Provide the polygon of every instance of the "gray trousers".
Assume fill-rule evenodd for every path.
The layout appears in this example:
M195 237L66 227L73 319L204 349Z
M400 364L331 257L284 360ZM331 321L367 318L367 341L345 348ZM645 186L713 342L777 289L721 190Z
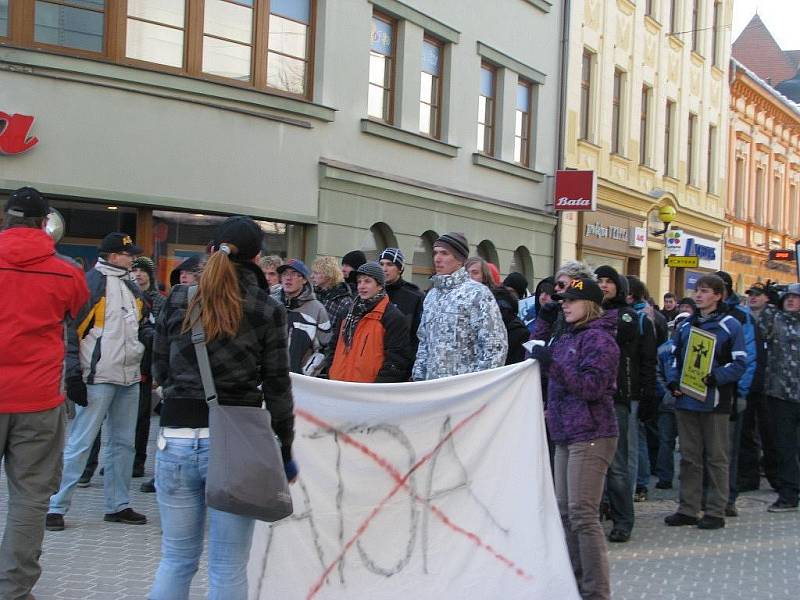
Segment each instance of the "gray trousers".
M599 505L602 497L606 475L616 450L617 438L600 438L595 440L567 445L556 445L555 466L555 483L558 505L565 533L571 562L581 596L585 600L610 600L610 579L605 536L599 520Z
M0 549L0 597L4 600L21 600L27 598L42 572L39 563L50 496L58 489L61 478L66 421L66 407L62 404L47 411L28 413L0 413L0 454L3 459L9 495L6 525Z
M699 516L703 492L703 470L705 453L708 482L705 515L723 518L729 494L729 414L724 414L695 412L676 409L676 416L680 446L680 484L678 513L693 517Z

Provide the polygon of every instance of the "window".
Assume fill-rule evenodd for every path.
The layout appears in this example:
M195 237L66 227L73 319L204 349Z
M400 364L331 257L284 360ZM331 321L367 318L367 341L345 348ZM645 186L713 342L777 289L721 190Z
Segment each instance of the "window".
M80 56L93 55L116 62L144 66L199 78L208 78L307 98L311 95L314 0L17 0L0 0L0 36L9 36L16 40L31 40L35 47L44 46ZM20 12L25 18L8 20L9 5Z
M623 72L616 68L614 72L612 99L611 130L611 152L615 154L620 154L622 149L621 138L622 138L621 125L621 108L623 89Z
M713 8L712 37L712 64L719 66L721 60L720 53L721 55L720 45L722 38L720 30L722 28L721 19L721 2L714 2Z
M442 72L443 46L437 41L425 37L422 48L420 106L419 127L420 133L436 138L440 137L442 82L441 76Z
M781 231L783 224L783 217L782 219L784 204L783 199L783 180L780 174L775 174L773 181L772 208L772 219L771 228L777 231Z
M393 118L393 94L394 66L393 62L395 26L393 21L381 15L375 14L372 19L369 75L368 116L391 123Z
M670 0L670 33L674 34L679 31L679 21L678 6L679 0Z
M699 30L700 26L700 20L698 0L692 0L692 18L691 29L692 51L700 54L700 34Z
M754 221L759 225L764 225L764 218L766 198L764 168L756 168L756 188L754 214Z
M580 139L590 140L591 110L591 89L592 71L594 56L590 51L584 50L582 58L581 83L580 116L580 130L579 135Z
M0 37L6 37L8 34L8 8L9 0L0 0Z
M687 140L687 183L690 185L696 185L695 163L696 164L694 154L696 146L695 140L697 116L690 113L688 121Z
M793 235L797 236L800 235L800 199L798 196L798 184L793 184L789 186L790 208L790 220L789 227L787 227Z
M99 53L104 51L105 5L104 0L83 0L77 1L54 0L46 2L37 0L34 4L34 25L33 40L38 43ZM8 4L6 0L4 11L0 9L0 14L5 13L5 28L8 28Z
M494 155L495 98L496 78L496 70L490 65L482 62L480 76L480 89L478 113L477 144L477 151L492 156Z
M515 120L514 149L514 161L524 166L530 166L531 115L533 88L532 83L520 78L517 85Z
M739 219L745 219L745 198L746 194L745 161L743 157L737 157L735 163L735 182L734 205L734 216Z
M710 193L716 193L717 183L717 128L713 125L709 125L708 136L707 161L707 191Z
M641 102L640 125L640 134L639 147L640 153L639 160L640 164L650 166L649 145L649 124L650 102L652 90L649 86L645 85L642 87Z
M665 121L664 150L664 175L672 177L674 174L672 166L672 151L674 130L673 132L674 121L675 103L669 100L666 102Z
M651 16L651 18L654 14L654 1L656 0L646 0L645 3L645 15L647 16Z

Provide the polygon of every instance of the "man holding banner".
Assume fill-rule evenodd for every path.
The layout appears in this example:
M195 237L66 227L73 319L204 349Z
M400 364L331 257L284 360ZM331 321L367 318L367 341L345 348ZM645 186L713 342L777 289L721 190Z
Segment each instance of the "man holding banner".
M674 338L674 358L668 374L668 387L676 397L676 416L681 449L679 506L677 512L664 518L668 526L696 525L701 529L717 529L725 526L724 517L729 488L728 423L732 402L736 399L737 383L747 368L747 356L742 325L729 311L724 302L725 282L717 275L707 275L698 279L695 300L699 312L680 326ZM698 520L703 489L704 454L709 477L709 486L704 516Z

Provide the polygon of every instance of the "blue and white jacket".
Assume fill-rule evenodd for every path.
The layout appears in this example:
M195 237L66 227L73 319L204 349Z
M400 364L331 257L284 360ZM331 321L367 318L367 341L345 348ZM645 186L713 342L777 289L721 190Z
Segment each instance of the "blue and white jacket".
M676 390L679 386L682 368L688 345L691 328L696 327L714 335L717 339L711 372L717 380L717 387L709 386L705 401L699 401L686 395L678 396L676 403L676 409L698 412L711 412L729 414L731 410L731 405L737 393L737 385L747 369L747 354L743 329L739 320L729 312L729 308L721 302L719 310L706 317L702 317L699 313L684 322L679 328L673 338L673 359L669 370L668 379L670 387Z

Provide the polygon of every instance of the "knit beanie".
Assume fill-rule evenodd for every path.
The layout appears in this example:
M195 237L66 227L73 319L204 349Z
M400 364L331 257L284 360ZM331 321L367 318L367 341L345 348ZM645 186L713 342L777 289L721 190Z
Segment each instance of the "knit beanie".
M733 289L733 282L730 274L724 271L718 271L714 274L722 279L725 285L728 295L732 295Z
M388 260L395 264L401 271L404 267L404 262L405 260L404 255L399 248L386 248L380 255L379 260Z
M139 256L132 263L131 269L140 269L146 271L149 277L150 283L149 289L156 289L155 274L155 265L151 258L144 256Z
M441 236L434 242L433 247L442 246L450 250L453 255L462 262L466 261L469 255L469 246L467 240L463 234L454 232L450 232Z
M517 272L512 272L507 276L503 282L503 286L512 288L516 292L519 299L524 299L527 295L528 280L523 275Z
M385 278L382 267L376 262L372 261L363 263L356 271L357 274L361 274L373 278L382 288L385 284Z
M595 275L597 278L604 277L610 279L615 283L617 290L617 298L625 299L628 292L628 284L626 279L620 276L618 272L612 267L607 265L603 265L595 269Z
M354 269L357 269L366 262L366 257L363 251L358 250L354 250L345 254L342 259L341 264L344 265L348 265Z
M217 227L211 245L213 250L218 251L221 245L227 242L236 246L237 251L229 255L232 260L244 262L254 259L262 249L263 231L249 216L233 216L228 218Z

